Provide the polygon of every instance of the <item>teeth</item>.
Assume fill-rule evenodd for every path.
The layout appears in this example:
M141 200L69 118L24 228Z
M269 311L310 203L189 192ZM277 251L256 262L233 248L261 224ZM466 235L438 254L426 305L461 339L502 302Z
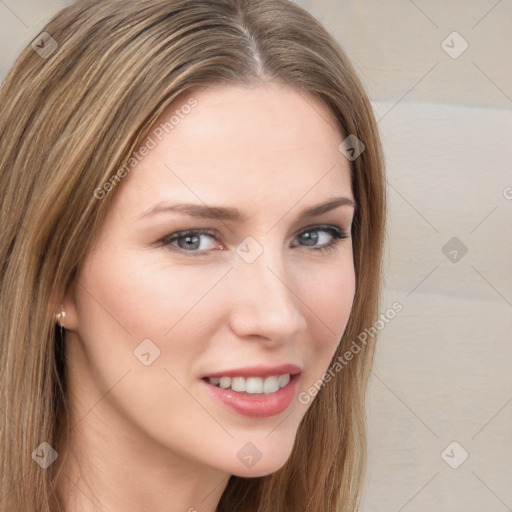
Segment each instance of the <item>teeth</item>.
M290 380L290 375L288 374L280 376L279 377L279 387L283 387L286 385L287 385Z
M250 393L263 393L264 384L262 379L257 377L251 377L246 379L245 380L245 385L243 391ZM232 385L232 389L239 392L239 389L235 389ZM242 384L240 387L244 386Z
M276 377L272 376L267 378L266 378L264 382L262 383L263 389L262 391L266 394L273 393L279 390L281 386L279 385L280 377Z
M221 388L226 389L230 387L231 387L231 378L229 377L223 377L219 379L219 383ZM215 385L214 382L213 383L210 379L210 383Z
M256 377L250 377L246 378L242 377L213 377L207 379L209 383L217 387L224 389L230 388L234 391L242 393L255 394L271 394L276 392L285 386L290 382L290 374L284 374L286 375L272 376L264 378Z
M246 389L245 383L245 379L241 377L236 377L231 379L231 389L234 391L241 392L245 392L245 387Z

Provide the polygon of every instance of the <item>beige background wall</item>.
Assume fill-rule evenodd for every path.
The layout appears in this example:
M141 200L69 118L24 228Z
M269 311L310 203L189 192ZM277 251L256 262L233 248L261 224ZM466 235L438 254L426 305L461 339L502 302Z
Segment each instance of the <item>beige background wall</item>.
M388 170L389 226L382 314L397 300L404 309L380 331L380 339L369 394L368 410L370 453L363 512L512 511L512 268L512 30L512 4L510 0L433 1L407 0L375 1L303 0L303 4L334 33L359 71L373 102L385 146ZM46 19L67 3L63 0L0 0L0 74L2 78L20 50L38 34Z

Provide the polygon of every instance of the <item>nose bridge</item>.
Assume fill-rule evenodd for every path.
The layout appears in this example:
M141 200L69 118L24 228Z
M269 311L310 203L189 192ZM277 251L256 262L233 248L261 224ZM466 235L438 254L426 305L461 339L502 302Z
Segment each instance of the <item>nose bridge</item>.
M287 338L291 337L305 327L305 320L299 308L301 303L293 291L293 283L289 282L289 278L280 252L266 247L252 263L240 256L236 264L232 277L234 284L234 306L232 318L233 326L239 335L262 335L272 339Z

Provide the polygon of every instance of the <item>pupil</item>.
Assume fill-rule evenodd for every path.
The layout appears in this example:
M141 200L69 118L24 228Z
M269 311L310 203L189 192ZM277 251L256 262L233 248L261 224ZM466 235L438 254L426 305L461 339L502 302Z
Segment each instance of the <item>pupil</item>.
M185 240L186 244L190 244L190 243L195 246L196 244L197 246L197 240L196 240L195 244L193 240L196 239L198 239L198 236L196 235L189 235L187 236L186 236L184 240ZM190 248L190 245L189 246Z

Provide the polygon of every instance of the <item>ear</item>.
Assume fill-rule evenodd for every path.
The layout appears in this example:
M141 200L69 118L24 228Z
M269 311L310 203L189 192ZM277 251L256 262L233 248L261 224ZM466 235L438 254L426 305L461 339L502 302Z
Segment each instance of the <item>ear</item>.
M51 315L56 323L66 329L72 331L76 331L78 327L78 317L76 301L76 281L73 279L65 292L57 291L52 294L51 302L49 306ZM54 316L64 310L66 316L59 320Z

